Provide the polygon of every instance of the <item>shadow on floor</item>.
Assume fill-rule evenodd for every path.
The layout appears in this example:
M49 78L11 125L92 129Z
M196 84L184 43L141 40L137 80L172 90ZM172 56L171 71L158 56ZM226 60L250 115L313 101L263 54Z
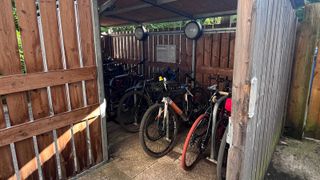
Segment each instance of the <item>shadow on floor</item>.
M215 179L216 169L214 164L205 160L201 160L193 170L189 172L184 171L180 166L180 159L183 143L187 133L181 133L180 136L179 142L171 153L159 159L153 158L145 154L139 143L138 133L134 134L128 133L121 129L121 127L113 122L108 122L109 124L108 128L109 136L108 138L110 143L109 150L111 158L110 162L81 176L78 178L82 180L87 179L97 180L95 179L125 180L129 180L133 179L138 180L155 180L153 179L162 180L183 180L202 180Z

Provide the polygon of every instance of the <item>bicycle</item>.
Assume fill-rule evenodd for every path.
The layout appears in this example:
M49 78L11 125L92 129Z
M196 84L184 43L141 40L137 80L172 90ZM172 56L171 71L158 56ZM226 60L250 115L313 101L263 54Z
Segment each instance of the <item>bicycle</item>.
M229 92L223 91L219 91L217 87L219 85L214 85L207 88L211 92L211 96L206 109L205 113L199 116L196 120L192 126L189 131L183 147L181 162L181 165L184 170L190 170L193 168L197 161L204 157L208 149L209 143L211 141L210 147L213 152L211 159L214 159L216 156L216 148L218 147L222 148L224 138L226 137L226 131L231 113L231 94L229 88L225 88ZM220 153L220 157L218 153L218 164L219 170L221 173L222 166L219 166L222 159L220 158L225 155ZM227 85L231 82L228 82L227 84Z
M153 157L161 157L165 155L172 150L175 144L177 139L178 126L178 115L182 122L190 122L196 117L203 112L202 105L204 101L205 103L207 97L203 97L202 91L197 91L197 89L192 89L190 92L188 85L179 85L179 88L171 88L175 86L165 80L163 81L164 91L164 95L162 99L161 103L156 103L148 108L148 109L143 116L140 127L139 135L139 139L144 151L149 155ZM177 91L177 94L184 94L183 108L181 109L170 97L170 93L172 96L173 91Z
M140 123L142 117L144 112L154 103L160 102L162 97L162 93L161 84L163 82L156 81L154 77L153 79L144 80L140 82L135 86L128 90L119 101L119 105L117 115L117 119L120 125L128 132L135 133L139 131ZM166 71L156 74L156 77L161 77L165 76L165 78L172 78L169 80L175 80L176 75L179 71L178 69L177 71L170 73ZM198 87L191 90L194 92L198 92L202 94L206 97L209 95L205 92L202 88ZM193 78L191 81L195 81Z
M105 81L104 83L106 96L107 98L107 111L109 116L113 116L116 114L116 110L121 97L127 90L128 89L137 84L140 80L144 78L143 75L138 75L137 70L138 66L142 64L145 61L140 61L139 63L128 69L124 70L124 69L120 63L120 65L115 63L111 61L110 64L109 64L105 66L109 68L105 68L104 72L105 76ZM122 74L119 75L120 71Z

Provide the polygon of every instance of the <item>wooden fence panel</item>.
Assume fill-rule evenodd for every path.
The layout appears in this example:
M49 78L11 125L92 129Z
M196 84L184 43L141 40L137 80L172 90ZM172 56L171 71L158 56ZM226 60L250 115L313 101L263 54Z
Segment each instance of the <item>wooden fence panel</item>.
M0 92L0 132L3 133L0 145L1 158L0 163L0 179L16 178L21 179L65 179L81 171L102 161L102 141L99 100L97 81L97 74L93 32L92 11L92 0L64 1L48 0L31 0L17 1L5 0L0 2L0 39L0 81L2 85ZM15 9L18 21L16 27L13 16ZM23 45L18 49L18 42ZM19 55L19 50L24 53ZM25 68L26 74L22 74ZM20 61L21 57L25 61Z
M162 32L154 34L152 31L151 33L144 43L144 56L146 59L146 69L147 77L151 77L153 72L157 72L162 69L169 67L176 69L179 67L180 73L180 80L184 81L184 73L191 73L192 59L192 40L187 39L183 33L172 34L171 31L178 31L182 28L166 29L160 29L153 32ZM196 41L196 78L203 86L207 86L212 83L209 79L212 75L218 75L231 78L232 72L234 54L235 32L226 32L224 33L218 32L216 33L206 33ZM131 64L138 63L142 56L142 45L135 38L133 32L117 32L108 37L112 39L111 41L116 41L124 38L129 39L123 42L129 44L127 45L116 46L112 47L115 53L112 57L122 63ZM157 56L156 51L157 45L176 45L176 58L175 63L165 63L156 61ZM122 58L121 52L129 52L132 48L132 55L126 56ZM207 29L214 28L210 26ZM124 49L120 50L121 46Z
M319 93L319 52L318 54L318 58L316 62L316 68L313 77L312 87L310 87L310 81L313 63L315 48L319 46L319 40L320 25L318 22L320 19L320 3L313 3L305 6L305 16L304 21L298 26L297 38L295 50L295 60L291 83L290 93L286 126L285 126L287 135L300 139L304 136L314 138L320 139L319 107L320 107L318 91ZM312 88L310 93L308 90Z
M233 80L233 103L231 120L232 124L232 142L229 152L228 162L227 179L263 179L267 169L276 145L280 137L285 116L288 93L290 85L290 79L293 60L293 50L295 38L297 22L294 10L289 0L283 1L274 0L268 1L259 0L255 1L240 0L238 8L238 18L237 37L235 47L235 60ZM248 18L253 20L249 23L246 23Z

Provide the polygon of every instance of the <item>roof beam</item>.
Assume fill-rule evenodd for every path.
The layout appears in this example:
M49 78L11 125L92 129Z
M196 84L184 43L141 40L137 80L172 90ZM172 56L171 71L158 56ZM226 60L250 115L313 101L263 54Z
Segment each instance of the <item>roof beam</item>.
M108 11L102 12L101 10L101 13L103 13L103 16L117 15L119 14L126 13L128 12L137 10L145 8L151 7L154 5L148 4L142 4L138 5L124 8L117 10ZM177 1L178 0L159 0L157 1L159 5L161 5Z
M142 24L138 21L130 18L127 18L115 15L109 15L108 17L117 19L129 22L136 24Z
M188 13L188 12L183 11L169 6L164 4L162 4L158 1L160 0L141 0L144 2L153 6L170 12L189 19L194 19L193 15Z
M109 9L112 8L117 0L108 0L100 6L99 10L99 14L100 14Z

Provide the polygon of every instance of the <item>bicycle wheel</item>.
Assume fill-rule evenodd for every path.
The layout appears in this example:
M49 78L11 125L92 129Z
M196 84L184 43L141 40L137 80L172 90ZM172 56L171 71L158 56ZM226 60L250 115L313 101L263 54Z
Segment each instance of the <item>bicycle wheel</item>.
M140 123L143 115L148 108L151 104L151 100L146 96L140 92L138 91L129 91L122 97L119 103L119 105L117 113L117 119L120 125L127 131L133 133L138 132L140 127Z
M226 179L226 170L227 164L228 150L226 141L227 137L228 129L227 127L224 133L221 141L218 155L217 164L217 180L222 180Z
M176 142L177 138L178 127L176 115L169 106L169 117L167 121L164 117L164 104L157 104L159 103L153 105L147 110L142 119L140 127L139 138L144 151L149 155L153 157L161 157L165 155L172 150Z
M193 168L193 167L200 158L201 156L205 151L207 147L208 139L206 139L206 133L208 129L209 123L209 118L207 114L201 114L196 120L189 131L184 144L182 154L181 165L184 170L189 170Z

